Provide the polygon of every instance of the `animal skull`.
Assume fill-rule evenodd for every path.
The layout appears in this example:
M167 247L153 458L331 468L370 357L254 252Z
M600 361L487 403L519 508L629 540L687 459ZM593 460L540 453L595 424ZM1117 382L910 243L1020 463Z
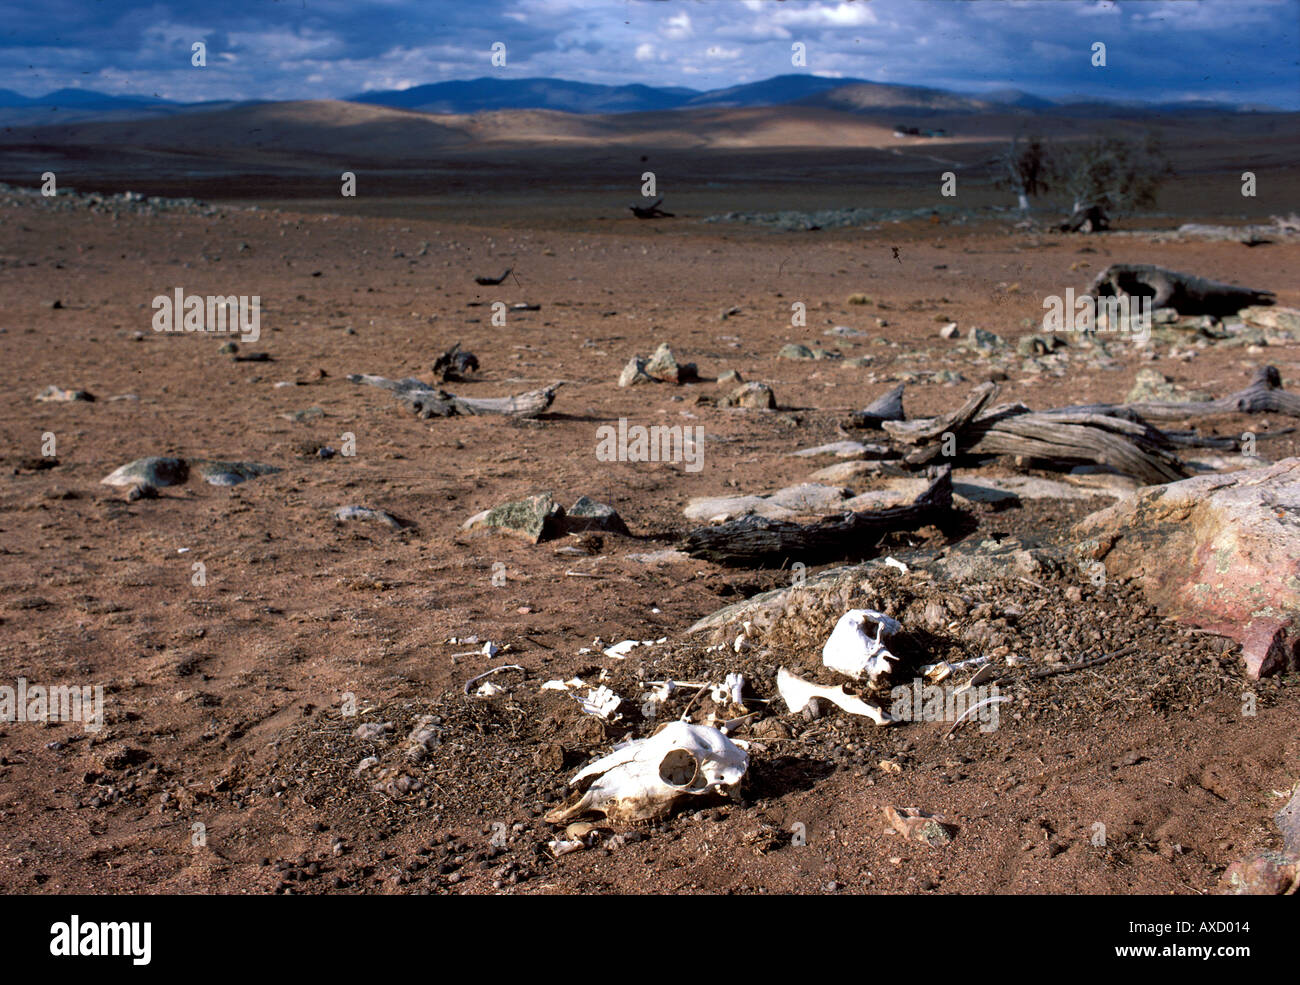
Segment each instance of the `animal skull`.
M665 816L683 797L720 793L733 796L749 765L746 751L715 728L675 720L651 737L633 741L584 768L570 780L571 788L590 778L596 778L579 798L545 816L549 823L562 823L588 812L602 813L613 822L645 820Z
M890 662L897 659L884 644L883 639L901 631L901 623L886 614L871 609L852 609L841 617L823 648L823 665L858 681L867 676L874 683L878 677L890 671ZM874 638L868 633L867 626L873 624L875 628Z

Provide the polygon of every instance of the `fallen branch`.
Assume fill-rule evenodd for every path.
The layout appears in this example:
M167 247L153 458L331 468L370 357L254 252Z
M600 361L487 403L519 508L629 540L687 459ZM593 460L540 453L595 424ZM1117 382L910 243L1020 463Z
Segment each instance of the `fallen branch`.
M1041 679L1075 672L1104 664L1120 656L1128 655L1136 651L1137 645L1130 645L1119 650L1093 658L1069 664L1059 667L1036 671L1030 674L1031 679Z
M1161 420L1178 420L1192 417L1234 413L1252 414L1277 413L1300 418L1300 396L1282 390L1280 374L1272 365L1256 369L1250 384L1242 390L1216 400L1185 402L1148 402L1080 405L1042 412L1046 414L1064 414L1083 412Z
M460 397L413 378L394 380L368 374L353 374L346 377L350 382L374 386L391 391L409 409L422 419L460 415L471 416L493 414L525 418L534 417L548 409L553 402L555 393L562 383L556 382L545 388L511 396L495 398L474 398Z
M792 559L810 564L863 555L875 545L884 534L899 530L912 530L948 518L952 508L951 467L944 466L929 487L911 504L875 511L847 512L806 525L751 515L719 525L696 528L687 534L680 547L689 555L728 565L756 567L781 565Z

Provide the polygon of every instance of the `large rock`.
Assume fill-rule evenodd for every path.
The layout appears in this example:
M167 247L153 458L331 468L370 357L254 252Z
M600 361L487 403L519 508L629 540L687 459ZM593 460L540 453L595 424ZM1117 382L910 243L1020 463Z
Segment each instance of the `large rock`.
M1290 458L1268 467L1198 477L1139 489L1134 497L1084 519L1074 529L1083 557L1104 561L1109 578L1138 577L1148 597L1180 621L1240 640L1248 674L1256 679L1295 664L1300 647L1300 458Z

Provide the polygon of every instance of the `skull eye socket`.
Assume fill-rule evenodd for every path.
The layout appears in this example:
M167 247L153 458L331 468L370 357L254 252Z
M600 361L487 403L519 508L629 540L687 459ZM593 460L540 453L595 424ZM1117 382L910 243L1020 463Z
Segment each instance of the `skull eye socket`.
M671 749L660 762L659 774L662 781L671 786L682 788L686 788L692 785L698 773L698 764L692 753L688 749Z

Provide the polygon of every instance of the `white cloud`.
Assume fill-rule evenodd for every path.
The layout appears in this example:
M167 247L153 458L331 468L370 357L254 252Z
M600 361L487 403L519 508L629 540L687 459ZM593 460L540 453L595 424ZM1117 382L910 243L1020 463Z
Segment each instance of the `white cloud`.
M841 3L833 5L815 3L801 7L788 7L784 5L770 15L773 21L782 25L811 28L822 27L853 27L877 24L878 19L874 11L865 3Z
M652 44L646 43L642 43L636 47L634 58L639 62L649 62L654 60L656 56L656 50Z
M663 36L672 40L683 40L694 35L694 30L689 14L684 12L665 19L661 28Z

